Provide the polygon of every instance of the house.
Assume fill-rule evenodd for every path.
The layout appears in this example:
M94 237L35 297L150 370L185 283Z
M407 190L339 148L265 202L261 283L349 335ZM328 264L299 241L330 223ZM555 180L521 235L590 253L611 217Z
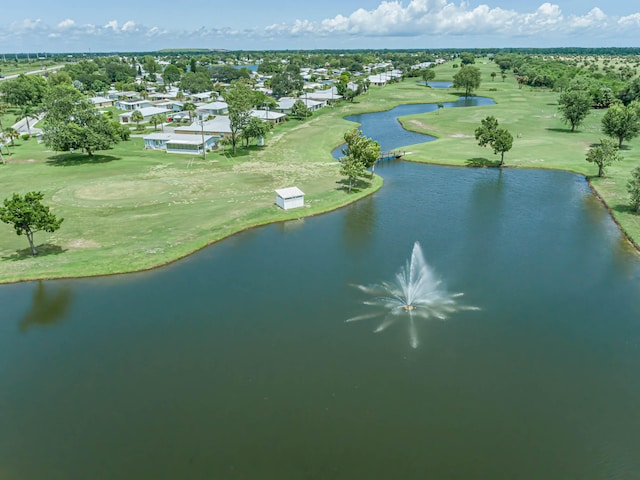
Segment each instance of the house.
M183 110L183 102L178 101L174 100L166 100L162 101L154 102L154 103L156 107L165 108L175 113Z
M215 101L198 106L195 111L197 118L202 120L206 120L207 118L219 115L228 115L228 103L221 101Z
M291 187L280 189L275 190L276 194L276 204L281 208L285 210L296 208L304 206L304 193L299 188L295 187Z
M116 108L123 110L131 111L144 108L153 106L152 102L148 100L118 100L115 104Z
M114 105L114 101L115 100L104 97L98 96L93 97L89 98L89 102L95 107L98 108L110 107Z
M165 115L171 112L169 109L152 106L141 108L136 110L142 114L143 118L142 122L148 122L152 116L157 115ZM129 111L119 115L120 123L126 124L127 123L133 123L131 117L135 111Z
M221 136L225 136L231 133L230 121L228 116L217 116L211 120L194 122L188 126L175 127L175 132L182 134L200 134Z
M202 154L203 150L203 143L205 148L208 152L216 147L219 137L212 135L190 135L170 133L153 133L143 137L145 145L145 149L164 150L168 153L193 154Z
M203 93L190 94L189 93L188 98L192 100L194 102L208 102L217 98L218 96L219 95L215 92L201 92Z
M286 120L288 114L273 111L265 110L251 110L251 116L276 124L280 123Z
M308 109L312 111L316 111L323 107L323 102L302 98L281 97L278 101L278 106L274 109L278 112L287 114L291 114L294 103L299 100L303 102Z

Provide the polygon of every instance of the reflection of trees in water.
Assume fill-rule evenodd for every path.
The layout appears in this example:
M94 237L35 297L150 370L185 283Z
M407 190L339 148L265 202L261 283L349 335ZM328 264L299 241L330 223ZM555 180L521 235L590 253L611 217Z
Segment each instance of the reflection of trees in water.
M53 288L49 285L47 287L45 281L39 281L33 295L32 304L30 308L21 319L19 323L19 328L23 333L33 326L40 326L40 327L53 325L63 319L69 309L72 298L72 293L70 288Z
M371 195L359 200L345 209L344 218L344 230L345 244L350 247L361 247L366 243L371 240L372 236L371 234L374 229L376 224L377 212L374 198Z

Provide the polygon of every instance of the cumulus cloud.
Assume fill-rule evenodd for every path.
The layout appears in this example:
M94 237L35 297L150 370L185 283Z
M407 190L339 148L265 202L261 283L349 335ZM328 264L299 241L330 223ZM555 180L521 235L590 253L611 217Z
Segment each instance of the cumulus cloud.
M392 39L413 38L404 42L407 47L418 40L437 39L443 45L456 46L455 42L465 42L465 46L479 45L478 40L485 38L500 39L501 45L510 45L514 38L529 39L530 46L547 46L550 39L572 45L584 45L586 41L603 44L617 43L606 39L619 39L637 44L639 40L640 12L618 17L608 15L598 6L583 14L565 14L557 3L545 2L532 11L519 11L514 8L493 7L487 4L472 6L466 0L383 0L374 8L349 10L318 20L301 19L250 29L235 29L205 26L179 31L167 26L146 26L129 19L123 21L114 19L102 24L80 24L69 18L51 26L38 19L27 19L0 30L0 40L10 40L14 43L21 39L36 41L40 37L42 45L50 46L46 39L58 38L58 33L65 31L61 37L69 46L72 40L82 49L87 46L100 44L109 49L151 49L183 45L202 46L206 44L231 48L244 48L250 41L257 48L272 46L279 41L279 48L303 47L301 41L316 42L315 46L343 46L347 40L353 48L367 48L373 39L382 46Z
M71 19L65 19L57 24L57 28L62 29L66 29L74 26L75 25L75 21Z

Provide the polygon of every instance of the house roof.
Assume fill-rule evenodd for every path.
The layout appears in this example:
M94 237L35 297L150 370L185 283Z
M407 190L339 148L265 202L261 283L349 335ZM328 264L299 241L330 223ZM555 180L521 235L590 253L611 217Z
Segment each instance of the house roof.
M291 187L280 189L276 189L275 191L277 195L284 199L294 198L302 196L304 196L304 192L302 192L299 188L294 186L295 187Z
M251 110L251 116L254 117L259 118L263 120L275 120L286 116L286 114L278 112L273 111L261 110Z
M124 113L119 115L121 117L130 117L135 111L139 111L144 117L146 117L158 114L164 114L171 113L171 111L167 109L158 107L152 107L145 107L135 110Z
M145 140L163 140L169 143L190 144L194 144L198 145L202 144L202 135L185 134L173 133L162 133L158 132L147 135L142 138ZM205 142L209 140L215 136L209 135L204 135Z
M299 98L283 97L278 100L278 108L280 109L287 110L292 108L296 101L300 100L304 103L307 108L310 108L321 104L323 103L314 100L308 99L303 98L305 97Z
M228 116L220 115L211 120L206 121L201 124L200 122L194 122L188 126L175 127L176 134L182 131L195 131L230 133L231 131L230 125L230 121Z

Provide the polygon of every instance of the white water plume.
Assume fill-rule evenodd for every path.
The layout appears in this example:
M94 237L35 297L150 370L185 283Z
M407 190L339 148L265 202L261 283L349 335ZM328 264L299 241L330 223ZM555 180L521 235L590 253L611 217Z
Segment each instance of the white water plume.
M385 282L368 286L356 285L356 287L372 297L362 302L366 305L378 307L377 311L369 314L360 315L346 320L350 322L370 319L383 316L383 320L373 332L380 332L398 322L407 322L411 346L416 349L419 344L416 324L416 320L421 319L426 320L431 319L446 320L450 314L464 310L480 310L476 307L460 305L457 300L463 293L450 294L442 287L441 282L425 261L423 253L419 243L415 242L410 259L406 263L395 276L395 282Z

